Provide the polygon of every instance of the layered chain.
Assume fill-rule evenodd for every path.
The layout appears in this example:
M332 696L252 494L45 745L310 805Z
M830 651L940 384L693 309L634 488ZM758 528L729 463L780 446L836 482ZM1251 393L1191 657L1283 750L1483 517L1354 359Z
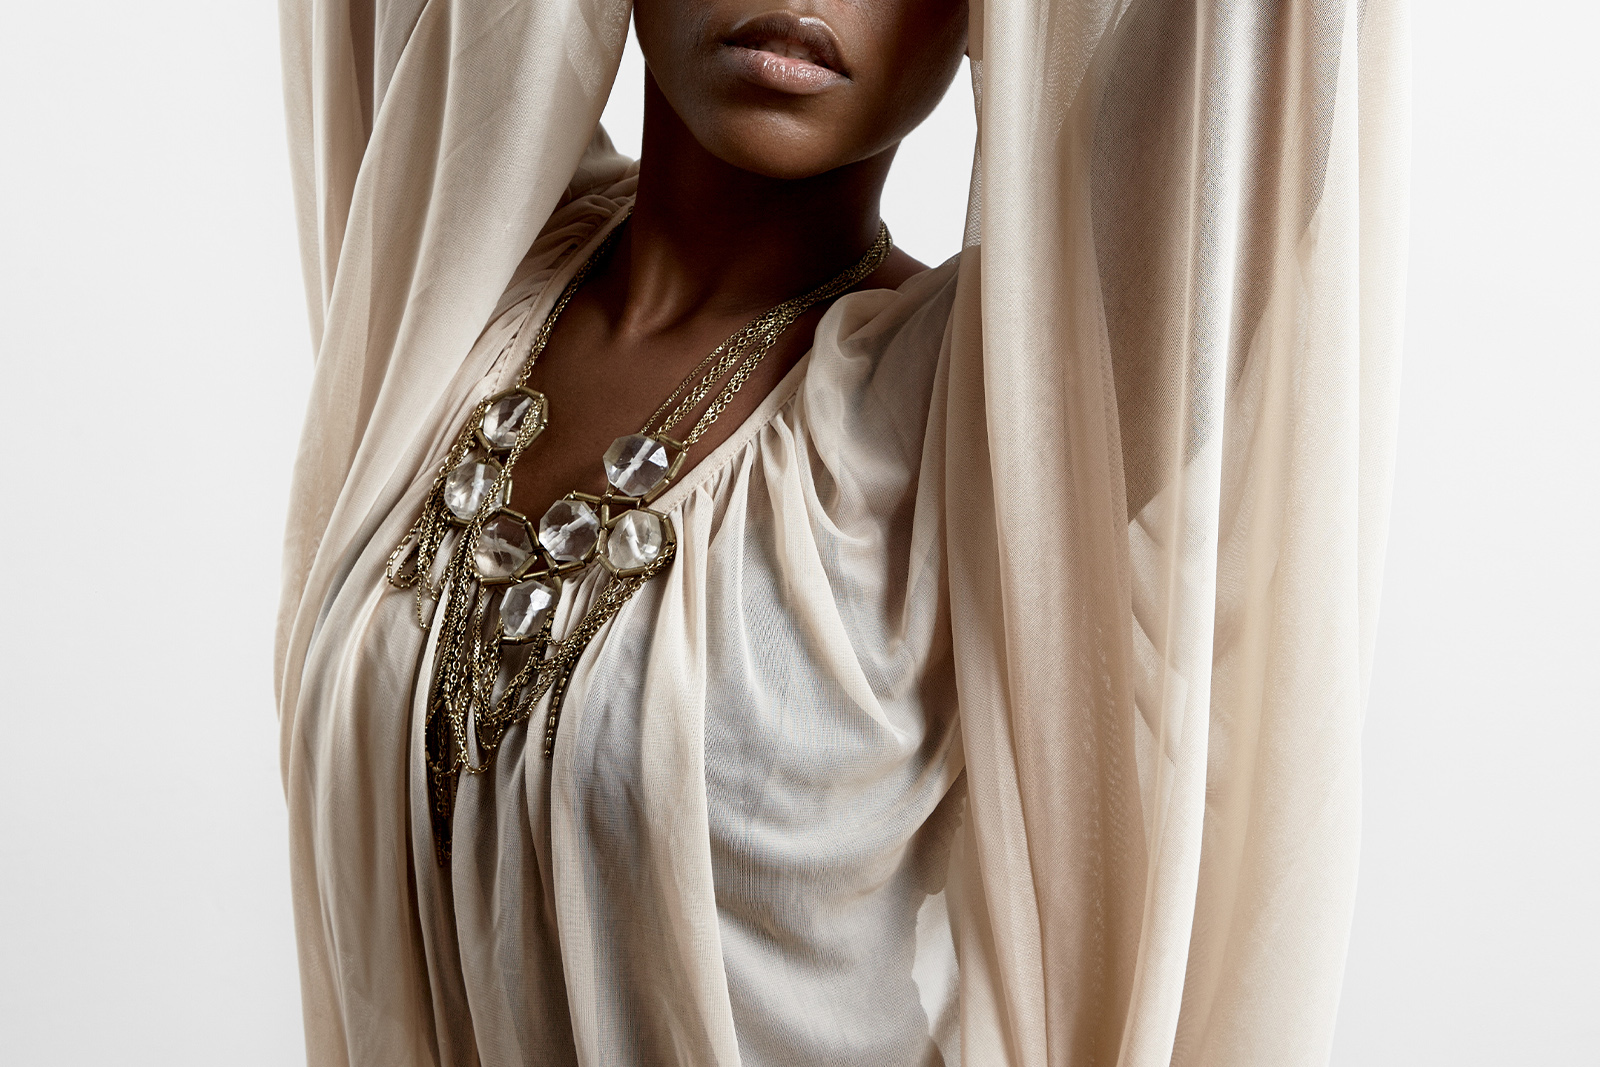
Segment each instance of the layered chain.
M813 290L779 304L743 327L706 356L653 413L639 433L616 439L603 457L608 488L600 496L574 491L552 504L537 525L510 507L512 471L548 423L547 399L526 383L571 297L611 250L624 223L619 223L575 273L536 332L514 386L478 403L442 463L416 520L388 560L386 579L397 588L414 588L418 625L439 627L424 728L434 840L439 863L449 862L451 821L459 775L485 772L507 731L549 694L542 747L545 758L552 757L563 698L576 664L591 640L644 584L670 564L676 553L676 532L669 516L649 507L682 472L689 449L709 430L779 339L810 307L848 291L876 270L893 246L882 224L875 242L855 265ZM558 640L551 631L564 584L599 565L611 576L575 626ZM671 433L704 404L704 409L681 438Z

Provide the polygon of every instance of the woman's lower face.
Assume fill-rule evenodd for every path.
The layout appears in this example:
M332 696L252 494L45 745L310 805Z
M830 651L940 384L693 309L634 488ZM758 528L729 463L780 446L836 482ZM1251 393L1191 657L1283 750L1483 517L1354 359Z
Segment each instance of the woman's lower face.
M649 72L669 104L706 150L736 167L777 178L808 178L889 150L933 111L956 73L967 41L967 0L792 0L787 6L780 0L635 0L635 25Z

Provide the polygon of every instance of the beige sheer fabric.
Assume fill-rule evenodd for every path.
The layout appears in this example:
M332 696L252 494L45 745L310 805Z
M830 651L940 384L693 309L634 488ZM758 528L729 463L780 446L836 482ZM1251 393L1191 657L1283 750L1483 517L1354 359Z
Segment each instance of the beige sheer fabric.
M942 353L948 388L936 392L923 477L943 478L946 569L969 805L951 868L964 1064L1302 1064L1327 1060L1354 887L1359 821L1359 737L1386 527L1404 254L1405 25L1400 0L1216 3L989 0L972 6L972 40L980 129L968 233ZM463 365L558 202L620 164L590 141L623 45L627 0L541 0L512 5L283 0L287 100L318 370L294 490L277 661L311 1059L341 1063L347 1048L333 961L379 969L404 956L375 918L370 941L339 941L322 920L329 885L373 881L394 856L318 852L329 810L358 820L383 790L404 789L405 766L331 785L316 762L363 749L362 718L337 737L305 735L305 664L333 590L348 578L351 546L372 541L439 444L418 433L476 378ZM404 1025L433 1025L422 1004ZM663 1048L659 1062L698 1062Z
M827 310L811 351L738 430L653 503L673 520L680 555L595 636L572 678L552 761L541 758L543 708L509 730L488 774L462 776L453 817L451 863L435 863L428 784L418 757L433 647L416 623L413 599L386 585L384 564L421 504L451 436L478 402L509 385L557 296L631 200L634 178L613 173L554 213L450 387L415 431L420 461L395 477L368 526L349 543L304 656L289 764L294 843L310 857L297 902L314 1060L386 1067L432 1064L857 1065L950 1063L958 985L944 887L963 794L942 544L942 481L923 477L923 439L943 365L938 357L956 286L956 264L921 273L896 291L853 292ZM600 572L566 586L554 618L558 638L579 621L605 581ZM553 396L551 433L562 433L562 404Z
M981 60L980 151L972 227L982 255L965 258L951 376L950 481L965 497L950 513L950 570L970 797L967 929L961 943L968 1062L1246 1065L1325 1062L1330 1044L1355 881L1359 823L1359 738L1386 524L1396 383L1404 205L1404 30L1398 5L1383 3L990 3L974 23L973 55Z

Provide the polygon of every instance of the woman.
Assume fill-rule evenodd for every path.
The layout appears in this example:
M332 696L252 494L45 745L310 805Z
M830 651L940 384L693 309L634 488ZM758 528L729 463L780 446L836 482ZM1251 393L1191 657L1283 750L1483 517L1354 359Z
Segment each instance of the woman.
M852 1063L1311 1062L1326 1054L1353 872L1353 760L1384 502L1393 304L1372 277L1396 258L1371 216L1366 100L1383 96L1392 32L1372 4L1227 9L841 0L776 9L736 0L634 5L648 76L644 146L637 173L594 132L627 23L627 4L542 1L487 11L444 4L284 6L288 92L319 365L290 524L279 682L309 1046L313 1063ZM931 271L881 241L876 205L897 141L931 111L966 49L982 70L980 158L964 255Z

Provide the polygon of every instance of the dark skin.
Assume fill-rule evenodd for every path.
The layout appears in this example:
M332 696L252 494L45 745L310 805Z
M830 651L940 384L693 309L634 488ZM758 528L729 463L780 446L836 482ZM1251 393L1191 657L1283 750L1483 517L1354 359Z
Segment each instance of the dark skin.
M820 284L854 264L874 242L879 224L879 198L899 141L933 110L957 70L966 42L966 0L789 0L669 0L636 0L635 23L647 65L643 138L636 206L612 252L569 303L529 381L550 398L550 426L515 472L512 507L535 518L571 490L599 493L605 486L599 459L614 438L636 431L702 358L735 331L773 306ZM687 458L696 464L736 430L806 352L826 306L815 307L790 328ZM857 289L894 288L926 267L897 249Z

